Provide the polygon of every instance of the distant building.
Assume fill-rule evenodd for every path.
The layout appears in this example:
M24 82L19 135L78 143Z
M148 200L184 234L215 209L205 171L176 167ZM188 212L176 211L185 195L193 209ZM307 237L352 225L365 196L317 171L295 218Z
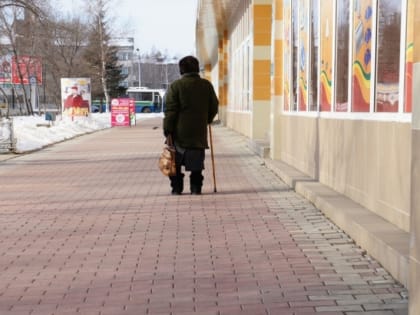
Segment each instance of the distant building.
M110 40L110 45L117 47L118 51L117 50L118 62L122 67L122 74L126 76L126 79L119 84L125 88L129 88L136 79L136 77L133 69L134 47L134 37L128 37L124 38L114 38Z
M158 52L156 55L143 55L139 50L135 48L134 38L130 37L126 38L114 38L109 42L112 46L117 47L118 62L122 67L123 74L127 76L125 80L120 85L126 88L130 87L143 86L156 89L166 89L170 83L179 77L177 60L173 58L169 60Z

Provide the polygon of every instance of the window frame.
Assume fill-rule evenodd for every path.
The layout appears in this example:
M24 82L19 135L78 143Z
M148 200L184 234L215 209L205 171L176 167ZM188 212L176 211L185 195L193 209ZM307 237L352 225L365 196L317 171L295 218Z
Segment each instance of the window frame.
M320 111L320 80L318 75L317 98L316 111L309 111L309 102L306 111L293 110L292 97L292 86L289 87L290 91L289 98L289 108L285 109L285 103L282 107L282 113L286 115L299 116L317 117L337 119L385 121L411 122L411 112L405 112L406 82L406 56L407 34L407 0L402 0L401 7L401 30L399 72L399 76L400 80L398 89L399 97L398 112L375 112L376 102L377 78L377 34L378 30L377 23L377 19L379 0L372 0L373 15L372 16L372 60L369 98L370 102L368 112L352 112L353 99L352 82L353 72L351 60L353 60L353 41L354 43L353 28L354 0L350 0L349 48L348 100L349 104L346 112L339 112L335 111L336 105L336 68L333 69L332 81L332 98L331 111ZM321 0L312 0L317 2L319 6L319 16L317 24L320 40L318 47L318 73L320 73L321 59L321 35L320 30L322 17ZM288 74L292 82L293 69L287 69L286 57L287 49L283 49L283 76L286 82ZM337 19L337 4L334 0L334 19L333 36L336 37ZM334 40L333 51L333 65L337 59L336 53L337 44ZM309 17L312 18L312 7L313 3L311 0ZM315 46L311 44L312 37L309 35L309 45L310 49ZM290 64L293 65L293 51L291 51ZM290 26L290 31L289 38L293 38L293 30ZM312 69L309 69L307 75L309 76ZM287 97L283 92L283 98ZM291 19L290 23L293 23L291 14ZM291 43L293 49L293 41Z

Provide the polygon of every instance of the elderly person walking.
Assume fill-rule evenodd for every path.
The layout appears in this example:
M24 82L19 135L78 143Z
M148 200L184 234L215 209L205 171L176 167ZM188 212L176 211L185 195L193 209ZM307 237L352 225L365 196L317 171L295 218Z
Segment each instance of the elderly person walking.
M202 174L204 167L205 149L208 149L207 130L207 126L212 122L218 111L218 106L219 102L212 85L209 81L200 77L199 72L199 62L194 56L186 56L179 61L179 67L181 78L173 82L169 88L166 97L165 115L163 121L163 127L165 136L171 135L176 148L176 160L177 170L176 175L170 177L170 181L172 189L172 194L178 195L182 194L184 187L182 168L183 165L186 171L190 171L190 190L191 194L201 194L202 187L204 178Z

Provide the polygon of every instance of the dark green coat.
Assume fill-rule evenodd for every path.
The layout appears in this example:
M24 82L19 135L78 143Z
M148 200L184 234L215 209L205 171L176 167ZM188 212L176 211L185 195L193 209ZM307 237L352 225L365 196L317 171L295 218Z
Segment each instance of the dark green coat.
M213 87L209 81L200 77L198 73L185 73L182 77L171 84L166 95L166 101L165 114L163 122L163 126L165 134L172 133L176 144L183 148L190 149L203 149L208 148L207 135L207 125L212 122L218 111L218 100Z

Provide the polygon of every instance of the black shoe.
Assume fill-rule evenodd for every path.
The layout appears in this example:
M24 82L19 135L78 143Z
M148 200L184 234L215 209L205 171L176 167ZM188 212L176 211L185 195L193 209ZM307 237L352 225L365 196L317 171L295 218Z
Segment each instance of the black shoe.
M201 193L201 187L193 187L195 186L191 187L191 194L194 195L200 195Z
M201 194L201 190L204 177L202 176L201 171L192 171L190 177L190 190L192 195L199 195Z
M172 191L171 190L172 195L181 195L183 191L184 187L183 178L184 178L184 174L178 172L178 175L176 176L172 176L171 175L170 180Z

